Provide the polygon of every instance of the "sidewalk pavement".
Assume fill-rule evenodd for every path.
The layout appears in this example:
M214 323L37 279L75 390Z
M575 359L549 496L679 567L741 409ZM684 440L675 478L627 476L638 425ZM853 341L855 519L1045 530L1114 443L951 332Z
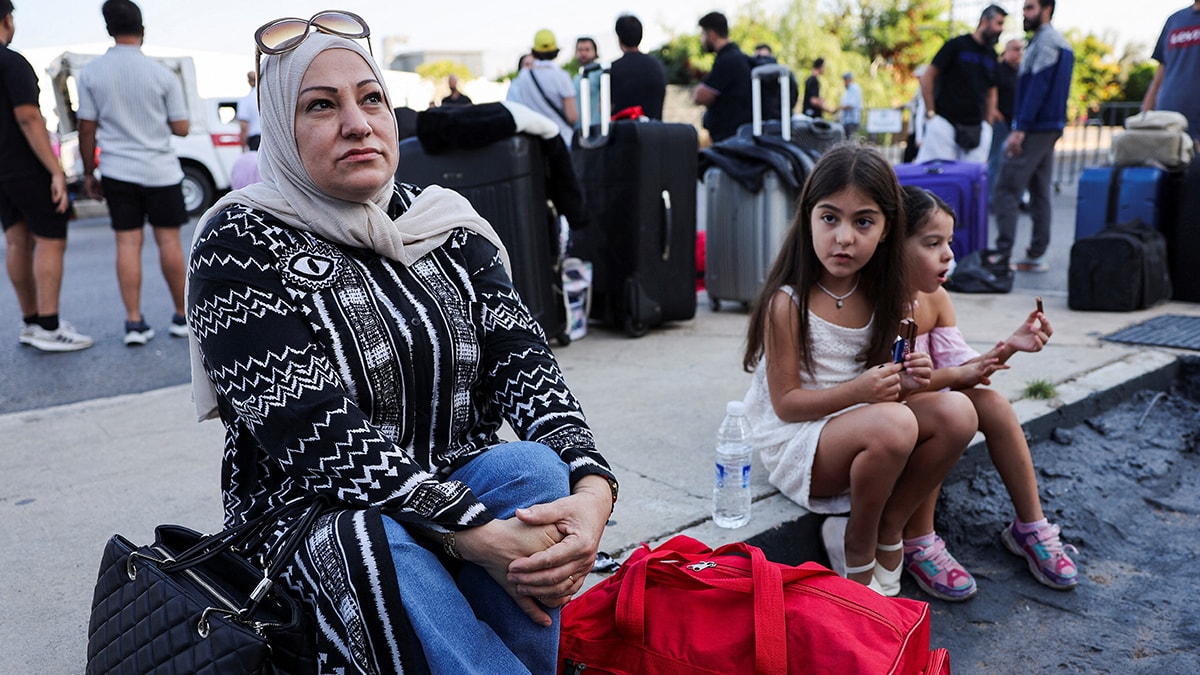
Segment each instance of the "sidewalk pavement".
M137 543L151 542L157 523L180 523L206 532L219 529L221 521L219 482L223 427L217 422L195 423L187 385L0 416L0 431L8 476L0 490L0 638L0 673L71 673L83 671L91 597L100 555L110 534L120 533ZM750 524L734 531L715 527L710 518L714 438L726 401L742 398L751 377L740 369L747 315L741 311L712 312L701 296L695 320L668 325L636 340L596 327L583 339L556 351L568 382L582 403L602 449L621 481L621 498L600 548L621 560L641 542L656 543L683 532L714 546L751 537L802 516L804 511L773 490L757 460L753 475L755 502ZM996 373L993 386L1013 400L1023 422L1043 435L1065 419L1063 413L1125 383L1168 369L1183 351L1106 342L1102 336L1160 314L1200 315L1200 305L1174 302L1135 313L1069 312L1065 288L1038 288L1053 277L1019 274L1015 291L1006 295L954 295L959 324L971 345L982 352L1016 328L1041 296L1056 333L1043 352L1015 356L1009 370ZM1063 193L1056 218L1057 258L1065 262L1073 219L1073 195ZM1025 399L1021 390L1033 379L1052 381L1058 397L1049 401ZM978 437L968 453L982 452Z

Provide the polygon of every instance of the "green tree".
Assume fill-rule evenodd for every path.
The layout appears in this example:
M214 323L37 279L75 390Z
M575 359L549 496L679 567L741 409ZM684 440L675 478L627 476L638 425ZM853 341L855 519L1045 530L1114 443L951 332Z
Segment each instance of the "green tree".
M703 53L698 34L675 35L665 44L649 52L664 64L669 84L690 85L699 82L711 69L713 55Z
M789 67L802 82L816 57L824 57L827 67L821 79L823 98L835 104L843 91L841 73L852 71L863 90L866 107L898 107L910 101L918 86L913 71L928 62L949 37L971 31L974 27L948 21L951 0L792 0L776 10L767 11L760 0L752 0L729 17L731 38L748 52L758 43L771 45L780 63ZM1116 57L1109 37L1068 33L1077 57L1068 111L1072 120L1110 99L1139 100L1149 79L1144 66ZM701 52L698 30L675 36L652 53L666 64L669 83L694 85L711 69L712 55Z
M1095 114L1104 102L1117 99L1121 92L1119 78L1121 74L1121 68L1115 55L1115 49L1106 38L1090 33L1081 36L1078 31L1072 30L1065 34L1074 51L1075 61L1071 88L1068 101L1068 120L1077 119L1085 114Z
M885 74L900 84L908 83L916 66L929 62L947 38L945 18L950 10L950 0L840 0L834 10L840 30L844 50L862 54L871 65L873 75Z
M1157 66L1153 61L1142 61L1131 66L1121 90L1119 98L1124 101L1133 101L1138 102L1142 101L1153 79Z
M450 60L440 60L418 65L414 71L423 78L436 83L444 81L449 75L453 74L461 80L468 80L472 78L469 67L461 63Z

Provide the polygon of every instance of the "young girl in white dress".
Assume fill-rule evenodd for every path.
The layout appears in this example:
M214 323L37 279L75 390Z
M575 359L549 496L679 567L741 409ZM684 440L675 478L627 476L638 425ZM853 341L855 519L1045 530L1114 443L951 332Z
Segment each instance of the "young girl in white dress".
M893 364L892 346L909 301L904 240L904 215L901 189L889 162L873 148L846 142L828 151L817 163L803 187L796 216L752 312L743 366L754 375L746 400L755 440L774 486L802 506L817 513L848 513L843 550L831 551L831 558L843 557L846 577L892 596L899 592L902 567L902 538L932 534L905 529L915 512L934 492L974 434L979 421L968 397L958 392L928 394L909 400L910 394L927 388L933 365L928 355L914 351Z

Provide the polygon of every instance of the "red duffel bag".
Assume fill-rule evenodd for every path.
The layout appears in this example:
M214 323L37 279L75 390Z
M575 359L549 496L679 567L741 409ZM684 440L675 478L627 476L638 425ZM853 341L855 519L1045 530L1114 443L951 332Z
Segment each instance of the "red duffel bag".
M612 673L634 675L699 674L728 675L741 673L770 674L950 674L949 657L945 649L929 650L930 620L928 603L901 598L886 598L813 562L794 567L768 561L759 548L738 542L713 550L691 538L678 535L654 550L643 544L615 574L568 603L563 609L558 673L565 675Z

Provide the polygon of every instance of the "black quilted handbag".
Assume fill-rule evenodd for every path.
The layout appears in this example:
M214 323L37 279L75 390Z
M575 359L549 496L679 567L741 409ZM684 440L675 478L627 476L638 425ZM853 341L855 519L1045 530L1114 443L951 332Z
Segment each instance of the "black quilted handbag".
M300 603L277 583L318 516L327 510L324 500L306 504L290 503L215 535L204 535L178 525L159 525L153 545L136 546L118 534L106 544L99 571L89 626L87 675L201 674L212 675L301 673L315 671L314 639ZM271 538L280 522L288 523L283 534L264 557L270 561L265 570L254 565L243 551L255 551Z

